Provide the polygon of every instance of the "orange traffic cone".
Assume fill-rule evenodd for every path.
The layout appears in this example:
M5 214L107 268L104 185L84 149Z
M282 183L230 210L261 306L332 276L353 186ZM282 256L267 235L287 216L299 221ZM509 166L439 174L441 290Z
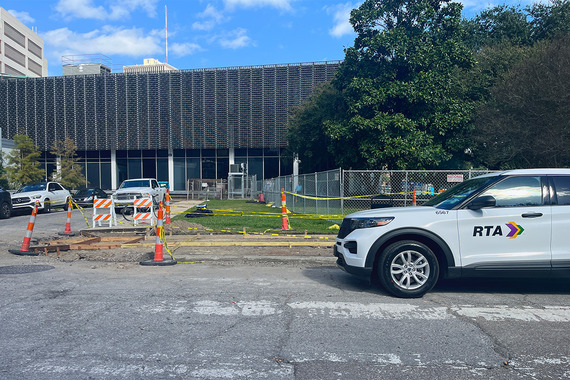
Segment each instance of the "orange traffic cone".
M288 219L287 215L286 202L286 197L283 187L282 190L282 230L289 230L290 228Z
M26 234L23 240L22 246L21 246L20 250L8 250L10 253L18 255L38 256L39 252L34 252L29 250L30 243L33 230L38 210L38 206L39 202L36 200L35 206L32 212L27 228Z
M158 219L156 227L156 235L155 246L154 259L143 261L140 262L140 265L151 266L164 266L177 264L177 260L164 260L163 255L163 206L161 201L159 205L158 215Z
M68 200L68 206L67 215L66 226L64 232L59 232L58 234L60 235L69 236L73 236L76 234L75 233L71 231L71 218L72 202L70 197Z
M412 204L412 206L416 206L417 205L416 198L416 192L414 189L413 193Z
M166 196L166 217L165 222L166 224L170 224L171 223L170 210L170 200L169 189L167 189Z

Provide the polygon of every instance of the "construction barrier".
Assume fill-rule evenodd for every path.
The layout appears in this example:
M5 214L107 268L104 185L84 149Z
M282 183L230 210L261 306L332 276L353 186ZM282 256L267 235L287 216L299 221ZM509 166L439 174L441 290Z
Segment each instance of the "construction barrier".
M116 217L114 203L112 198L108 199L98 199L95 197L93 201L93 209L92 228L95 228L96 221L101 228L103 222L108 222L110 227L117 226L117 222ZM109 213L99 213L97 212L103 209L109 209Z
M284 189L282 188L281 193L282 191L282 230L289 230L290 228L288 219L287 214L286 201L286 197Z
M23 240L22 246L21 246L20 250L8 250L10 253L18 255L38 256L38 252L33 252L29 250L30 243L33 230L38 210L39 201L36 201L35 206L32 212L27 228L26 234Z
M163 255L163 237L164 233L163 226L163 206L161 201L159 207L158 214L158 218L156 228L156 235L154 257L153 259L140 262L140 265L151 266L162 266L173 265L177 263L176 260L164 260Z
M71 231L71 212L73 208L71 197L69 197L68 200L67 217L66 224L64 232L60 232L59 235L68 236L73 236L76 234L75 233Z
M142 198L138 199L135 199L134 204L133 219L135 227L140 222L144 220L150 220L151 226L155 226L155 219L153 209L153 200L150 198Z

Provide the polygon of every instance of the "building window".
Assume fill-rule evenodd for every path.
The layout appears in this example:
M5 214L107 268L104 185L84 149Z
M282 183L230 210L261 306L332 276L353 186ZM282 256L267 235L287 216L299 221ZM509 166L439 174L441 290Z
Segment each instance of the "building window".
M42 59L42 48L38 45L36 44L32 41L28 39L28 50L37 57L41 59Z
M4 23L4 34L11 39L20 45L25 48L25 44L26 40L25 36L16 29L9 24L5 22Z
M9 58L23 67L27 66L26 65L26 58L24 54L18 51L14 48L11 46L7 44L5 44L5 56Z
M42 76L42 69L41 65L38 64L32 60L28 57L28 69L39 76Z

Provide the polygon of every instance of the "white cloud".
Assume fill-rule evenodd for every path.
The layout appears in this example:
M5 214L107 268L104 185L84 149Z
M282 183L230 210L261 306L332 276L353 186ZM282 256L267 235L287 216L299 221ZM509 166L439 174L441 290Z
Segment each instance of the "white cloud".
M292 0L223 0L227 8L231 9L239 7L249 8L254 7L264 7L266 6L289 11L292 9L291 4Z
M110 5L110 11L106 10L103 6L95 6L92 0L59 0L55 7L56 11L69 20L75 18L82 19L111 20L119 20L128 18L133 11L139 8L143 9L150 18L156 16L156 4L158 0L113 0L116 2Z
M52 55L59 58L63 55L70 54L92 54L96 53L108 55L124 55L134 57L147 56L162 52L161 39L157 37L157 33L144 34L142 30L137 28L128 29L106 26L101 30L96 30L86 33L77 33L72 31L67 28L62 28L50 31L42 35L46 44L53 53Z
M176 56L181 57L191 55L195 53L203 50L201 46L197 44L193 43L173 43L169 49Z
M242 28L238 28L230 32L223 36L218 38L218 42L223 48L232 49L237 49L249 46L253 44L253 42L250 37L247 36L247 30Z
M108 16L105 10L102 6L96 7L92 4L92 0L60 0L55 7L56 11L57 11L62 15L67 18L86 18L103 20Z
M210 4L208 4L205 10L196 16L200 18L205 20L203 21L197 21L192 24L192 28L195 30L207 31L212 30L215 26L224 22L226 18L223 16L222 12L218 11L215 7Z
M337 38L353 33L354 31L349 21L350 15L351 10L357 8L359 5L359 3L354 4L352 3L343 3L325 7L327 14L332 14L333 18L333 27L329 31L330 35Z
M25 24L27 23L31 24L35 22L35 20L33 17L32 18L28 12L22 12L14 10L8 10L9 13L16 18L21 22Z

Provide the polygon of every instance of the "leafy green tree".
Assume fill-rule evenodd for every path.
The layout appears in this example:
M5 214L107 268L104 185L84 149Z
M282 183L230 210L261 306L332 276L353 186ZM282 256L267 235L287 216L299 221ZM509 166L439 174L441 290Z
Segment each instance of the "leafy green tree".
M528 9L529 13L532 18L531 24L532 26L532 34L535 41L547 39L550 40L554 38L563 36L570 32L570 1L566 0L551 0L549 4L536 3L532 7Z
M343 112L345 105L341 94L329 82L318 87L309 98L293 111L288 127L288 134L289 148L292 152L297 153L301 161L300 165L303 172L311 172L327 170L337 168L335 157L337 143L327 134L326 125L328 120ZM346 149L351 147L339 146L338 148Z
M549 167L562 167L570 165L570 152L568 148L570 141L570 99L567 92L570 87L570 34L557 40L538 43L530 52L528 58L513 66L497 83L491 90L491 98L479 110L476 117L474 138L475 142L474 155L486 166L492 168Z
M8 181L5 176L5 171L3 163L3 159L2 152L0 152L0 187L4 189L8 189L9 187L9 185Z
M5 169L5 177L13 188L18 188L23 185L40 181L45 178L45 171L40 166L39 158L42 154L29 136L22 134L17 134L12 137L17 147L6 155L7 165Z
M485 47L500 45L505 45L526 46L531 44L532 40L532 26L529 20L529 13L518 6L499 5L484 10L472 19L463 21L463 26L466 31L465 38L468 45L472 50L476 52Z
M86 179L82 172L82 167L79 163L76 153L76 146L73 140L67 137L64 141L56 141L52 148L52 154L59 158L59 170L52 174L52 180L60 182L65 187L69 189L76 189L81 187L85 187Z
M458 68L468 68L473 64L472 54L463 41L463 30L461 26L461 4L445 0L427 1L423 0L366 0L359 8L352 11L350 21L358 35L353 46L346 49L346 56L333 83L345 98L347 110L343 118L326 121L326 131L335 141L353 149L337 152L339 163L344 167L407 169L434 168L465 150L463 136L470 114L470 106L462 100L461 86L455 73Z

